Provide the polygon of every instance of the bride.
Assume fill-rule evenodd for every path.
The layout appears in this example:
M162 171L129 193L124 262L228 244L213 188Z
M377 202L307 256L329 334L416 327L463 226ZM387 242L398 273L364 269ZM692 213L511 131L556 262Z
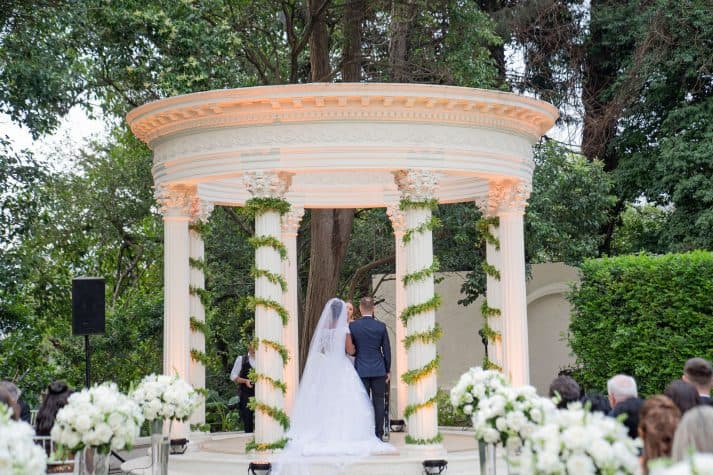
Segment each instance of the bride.
M290 441L282 454L288 458L292 457L337 455L357 457L394 452L395 448L390 444L384 443L375 436L373 406L359 377L346 352L353 352L345 302L333 297L325 306L313 336L306 364L293 409L291 427L287 434Z

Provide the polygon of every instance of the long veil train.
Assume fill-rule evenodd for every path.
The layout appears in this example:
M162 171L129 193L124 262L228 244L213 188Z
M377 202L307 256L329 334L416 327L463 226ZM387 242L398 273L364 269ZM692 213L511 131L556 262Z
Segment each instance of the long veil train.
M391 444L384 443L375 436L373 407L361 381L345 351L345 342L348 331L346 305L341 299L332 298L325 306L313 336L307 360L291 416L291 427L287 434L290 441L281 455L276 459L277 471L281 474L293 471L288 468L309 463L304 457L315 456L341 456L334 462L342 466L347 461L374 454L396 452Z

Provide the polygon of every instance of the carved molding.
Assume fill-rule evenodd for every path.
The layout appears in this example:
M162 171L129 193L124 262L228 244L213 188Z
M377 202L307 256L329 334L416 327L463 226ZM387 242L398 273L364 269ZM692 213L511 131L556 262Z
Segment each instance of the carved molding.
M197 187L193 185L175 184L173 185L161 185L155 189L155 198L159 206L161 212L164 216L185 217L191 219L200 211L200 201L197 195Z
M557 109L545 102L511 93L445 86L431 86L412 84L342 84L311 84L219 90L179 96L147 104L131 111L126 118L133 132L143 141L149 143L164 136L191 129L297 122L332 121L394 121L418 123L443 123L504 129L528 135L535 141L551 127L558 116Z
M499 181L490 181L489 190L487 196L480 199L476 200L476 204L483 214L487 216L495 216L502 213L518 213L523 214L528 203L528 199L532 191L531 183L520 180L515 181L511 180L503 180Z
M394 233L403 233L406 229L406 215L404 211L400 210L399 204L393 204L386 207L386 212L391 222Z
M243 177L243 183L250 194L254 197L271 197L283 199L291 183L291 175L283 172L263 171L251 171L245 173Z
M212 202L201 199L199 202L198 208L195 213L192 217L194 222L206 222L209 218L211 214L214 209L214 203Z
M436 192L440 175L429 170L409 169L407 170L401 170L394 172L395 181L403 199L414 201L422 201L436 198Z
M288 213L284 214L281 219L281 227L282 233L289 235L297 235L300 225L302 219L304 215L305 211L303 207L297 207L293 205Z

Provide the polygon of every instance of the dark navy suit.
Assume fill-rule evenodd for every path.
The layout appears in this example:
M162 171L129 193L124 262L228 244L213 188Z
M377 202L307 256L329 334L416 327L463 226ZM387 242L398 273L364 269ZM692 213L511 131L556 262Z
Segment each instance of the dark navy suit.
M385 409L386 375L390 372L391 357L388 333L384 323L374 319L372 315L363 317L351 323L349 327L356 350L355 368L372 400L375 418L375 433L380 439L383 435Z

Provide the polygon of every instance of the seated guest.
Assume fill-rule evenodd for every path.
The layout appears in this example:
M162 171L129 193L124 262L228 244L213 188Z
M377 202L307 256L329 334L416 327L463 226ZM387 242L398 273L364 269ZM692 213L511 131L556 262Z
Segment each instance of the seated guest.
M672 400L665 396L657 395L646 400L641 408L638 427L638 434L642 441L643 447L641 466L643 475L649 475L649 462L664 457L670 457L672 449L674 434L681 418L681 412Z
M570 402L578 401L580 397L580 387L574 379L565 375L558 375L552 382L549 388L549 398L559 398L557 405L558 409L565 409Z
M700 404L700 401L698 392L694 386L682 380L675 380L665 389L664 394L672 400L679 408L682 414L686 412L690 409Z
M713 387L713 367L710 362L702 358L692 358L687 361L684 366L684 371L682 379L696 387L702 404L712 404L710 394Z
M684 414L676 430L673 441L672 454L672 458L676 461L680 461L686 459L691 452L704 453L713 453L713 407L704 405L700 405L691 409Z
M613 412L617 405L631 398L637 398L638 394L636 382L633 377L619 373L607 381L608 399Z
M611 409L608 398L601 394L597 393L593 393L584 396L581 400L582 405L586 408L588 408L590 412L600 412L606 415L610 413Z
M50 384L47 389L47 392L39 409L36 420L36 434L39 436L48 436L53 426L58 411L67 404L67 401L72 392L66 383L62 381L57 381Z
M0 386L2 386L10 395L18 406L20 411L20 419L28 423L31 421L31 412L28 404L20 398L22 393L20 389L11 381L4 380L0 382Z
M12 412L12 419L19 420L20 414L20 410L17 404L14 399L7 390L0 386L0 404L4 404L5 406L9 407Z

